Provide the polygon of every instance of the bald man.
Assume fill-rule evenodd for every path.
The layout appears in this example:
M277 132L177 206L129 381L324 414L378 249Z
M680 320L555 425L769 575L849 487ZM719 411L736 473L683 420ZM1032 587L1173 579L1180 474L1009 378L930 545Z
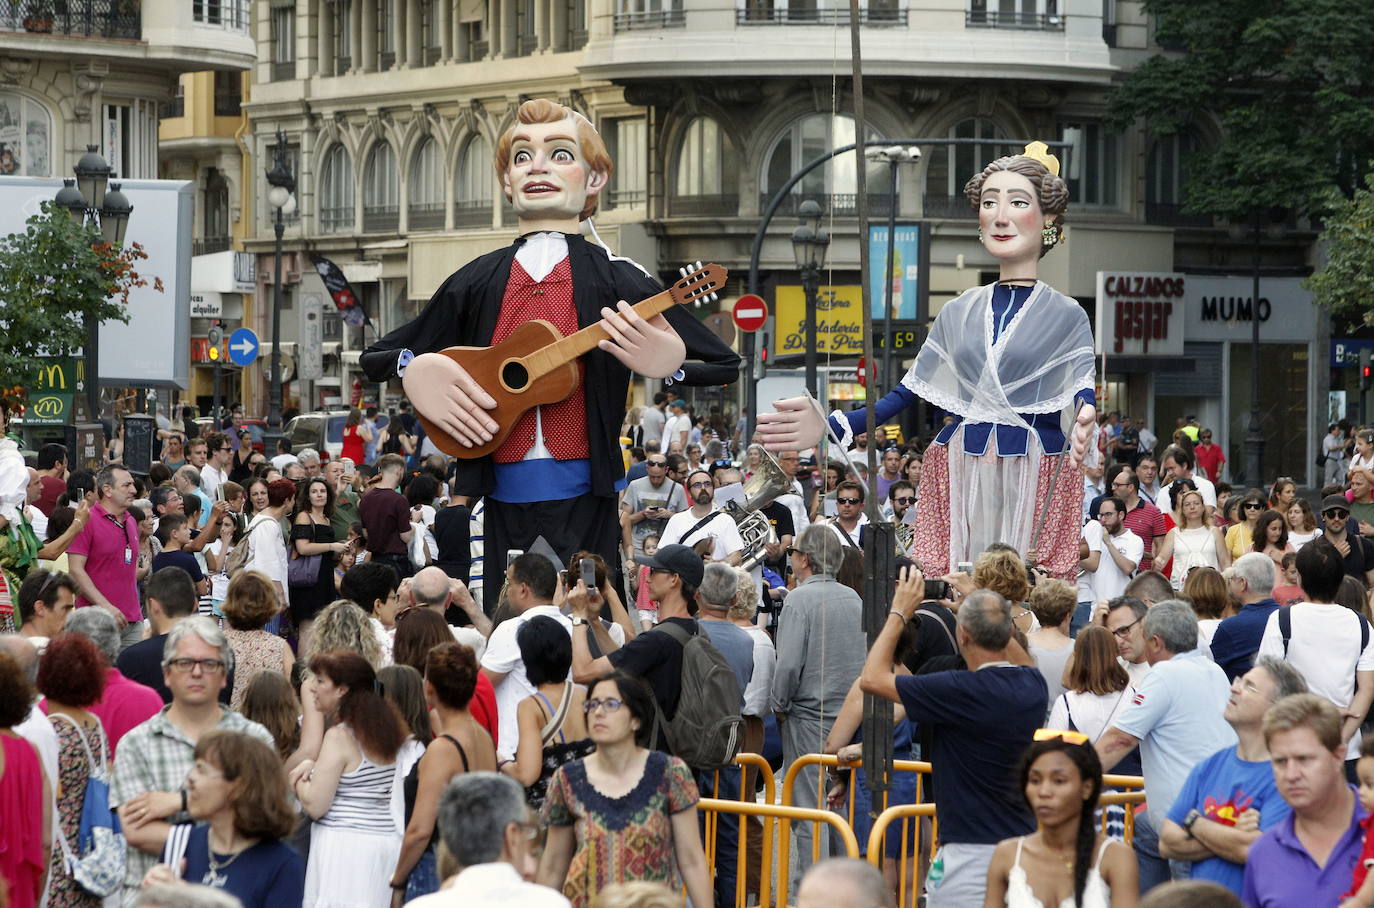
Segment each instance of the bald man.
M887 883L881 871L866 861L852 858L834 858L815 864L802 879L797 898L798 908L895 908L896 902L892 889Z
M404 582L401 590L403 602L408 597L412 605L431 609L443 617L451 603L464 613L472 623L471 627L448 625L455 639L471 648L479 662L486 648L486 639L492 629L492 624L461 581L449 577L441 568L431 566L419 570L408 582L408 589Z

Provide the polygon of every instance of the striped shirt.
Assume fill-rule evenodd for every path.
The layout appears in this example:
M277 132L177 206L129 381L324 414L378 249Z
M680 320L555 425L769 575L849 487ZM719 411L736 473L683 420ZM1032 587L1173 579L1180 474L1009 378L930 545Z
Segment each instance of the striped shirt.
M396 769L395 763L380 765L373 763L364 754L358 767L340 777L333 800L327 812L317 821L319 825L369 833L392 834L396 833L390 810L392 787Z

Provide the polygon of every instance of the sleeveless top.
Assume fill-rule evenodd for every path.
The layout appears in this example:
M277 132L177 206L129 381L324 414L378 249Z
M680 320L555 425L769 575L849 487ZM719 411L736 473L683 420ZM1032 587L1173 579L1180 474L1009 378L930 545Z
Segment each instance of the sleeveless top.
M347 829L351 831L384 834L398 834L404 830L396 830L392 819L390 805L391 791L396 768L394 763L379 765L370 761L360 748L361 762L357 768L340 776L333 801L325 815L316 821L319 825Z
M342 435L342 447L341 456L351 458L357 466L365 464L365 443L360 435L358 426L345 426Z
M418 794L420 766L420 760L416 761L403 781L403 790L405 810L405 821L408 826L414 810ZM462 773L469 773L469 763L465 750L456 738L447 734L443 734L437 737L448 740L457 749L462 765ZM439 842L439 830L437 820L431 835L429 846L434 847Z
M595 744L589 737L575 741L567 741L560 722L557 730L547 730L542 740L540 775L526 790L527 803L536 810L541 810L546 798L548 782L559 767L576 760L583 759L595 750ZM540 691L534 693L542 701L551 718L545 728L557 718L571 695L572 682L566 682L564 695L557 709Z
M1190 569L1197 566L1219 567L1215 534L1211 527L1195 527L1187 529L1176 528L1171 581L1176 588L1181 587Z
M1024 870L1019 863L1025 836L1018 838L1014 865L1009 872L1006 899L1006 908L1045 908L1042 902L1034 895ZM1110 892L1099 871L1101 859L1111 840L1104 841L1098 851L1095 862L1088 872L1083 893L1082 908L1110 908ZM1068 896L1056 908L1075 908L1074 897Z

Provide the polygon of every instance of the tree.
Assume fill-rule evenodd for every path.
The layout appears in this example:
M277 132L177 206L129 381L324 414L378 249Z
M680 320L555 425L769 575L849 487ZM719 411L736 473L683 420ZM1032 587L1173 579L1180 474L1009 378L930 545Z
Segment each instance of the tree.
M1323 240L1325 244L1327 261L1323 269L1306 280L1305 286L1313 292L1315 302L1328 308L1335 314L1348 316L1356 324L1367 326L1374 325L1374 258L1371 254L1371 241L1374 237L1374 175L1366 177L1366 186L1358 189L1349 201L1338 193L1333 193L1327 204L1328 212L1324 222Z
M1374 19L1358 5L1332 0L1142 0L1143 9L1156 23L1156 41L1182 52L1152 55L1108 94L1108 126L1118 132L1140 121L1155 137L1170 136L1211 119L1221 127L1220 140L1187 157L1184 199L1186 210L1239 222L1271 210L1320 214L1332 200L1332 189L1349 199L1360 186L1367 161L1374 156Z
M0 238L0 374L17 387L32 388L46 358L74 355L84 344L86 319L127 321L126 304L130 290L150 283L136 271L136 264L148 256L137 242L119 248L102 242L94 228L77 224L66 210L45 201L41 212L28 219L26 231ZM152 278L156 291L163 291L161 278Z

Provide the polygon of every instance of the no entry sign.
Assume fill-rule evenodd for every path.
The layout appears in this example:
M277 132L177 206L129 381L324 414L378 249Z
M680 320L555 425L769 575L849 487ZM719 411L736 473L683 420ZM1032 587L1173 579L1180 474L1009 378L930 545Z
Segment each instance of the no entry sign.
M732 313L735 324L742 332L752 332L756 331L764 326L769 315L766 302L760 296L753 294L746 294L738 299L734 305Z

